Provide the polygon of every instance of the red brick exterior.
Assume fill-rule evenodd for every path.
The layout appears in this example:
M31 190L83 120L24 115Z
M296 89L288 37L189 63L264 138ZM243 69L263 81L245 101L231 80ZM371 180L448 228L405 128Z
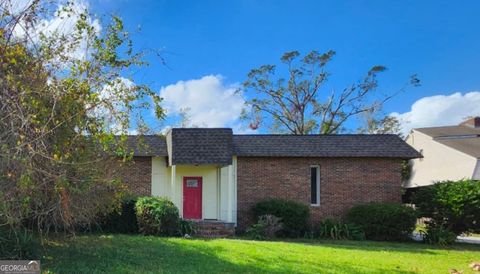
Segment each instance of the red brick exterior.
M118 170L119 173L118 176L127 186L132 193L136 195L143 196L147 196L151 195L151 186L152 170L151 157L133 157L133 161L121 164L122 166Z
M315 165L320 166L320 206L311 206L311 222L315 223L326 217L342 217L350 207L357 204L372 202L401 202L401 159L371 158L272 158L250 157L238 157L237 166L237 213L238 229L242 230L252 223L250 208L256 203L268 198L282 198L300 202L310 206L310 166Z

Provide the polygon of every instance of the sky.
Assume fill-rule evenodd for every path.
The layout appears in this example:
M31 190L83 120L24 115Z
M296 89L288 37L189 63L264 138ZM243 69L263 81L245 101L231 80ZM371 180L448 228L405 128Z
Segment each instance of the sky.
M480 20L478 16L480 1L412 1L408 0L282 1L264 0L222 1L110 0L84 0L91 12L99 15L98 21L102 22L108 14L119 15L131 32L136 49L159 53L161 57L151 53L146 57L150 65L137 71L132 76L134 82L149 85L165 99L163 104L169 115L164 122L156 122L148 112L146 119L154 129L169 126L178 126L181 111L187 109L191 125L210 127L232 127L238 133L252 132L239 119L244 100L240 94L235 93L250 70L264 64L280 64L279 59L284 52L294 50L306 53L312 50L325 51L334 50L337 54L327 68L332 74L325 88L339 90L358 80L374 65L384 65L389 69L380 76L379 91L387 93L396 91L405 85L410 75L417 74L422 86L409 88L384 106L384 112L398 117L401 121L405 132L416 127L456 124L468 116L480 115ZM354 131L357 125L350 122L349 130ZM262 127L258 132L267 132L267 128Z

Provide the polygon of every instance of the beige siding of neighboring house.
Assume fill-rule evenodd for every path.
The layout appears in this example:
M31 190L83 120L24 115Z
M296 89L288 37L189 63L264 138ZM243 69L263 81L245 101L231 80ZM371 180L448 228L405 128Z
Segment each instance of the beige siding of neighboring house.
M477 159L477 161L474 173L472 177L472 179L479 180L480 180L480 159Z
M175 166L175 193L172 193L172 167L167 165L167 159L164 157L152 157L152 195L162 197L170 198L179 209L181 217L183 214L183 177L202 177L202 219L216 219L226 221L235 221L236 217L236 164L225 167L220 167L213 165L201 165L197 166L191 165L179 165ZM229 208L231 213L231 219L229 219ZM236 163L235 157L233 162Z
M430 185L437 181L450 180L471 179L477 165L477 159L471 156L461 152L435 141L429 136L414 130L407 138L406 142L422 154L425 158L411 160L412 166L412 170L410 180L403 186L408 187L414 187Z

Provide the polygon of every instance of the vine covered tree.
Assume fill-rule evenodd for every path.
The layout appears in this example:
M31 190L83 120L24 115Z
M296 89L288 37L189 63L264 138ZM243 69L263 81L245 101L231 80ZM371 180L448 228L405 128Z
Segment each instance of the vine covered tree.
M141 121L141 110L154 106L157 118L161 119L163 115L159 97L148 86L135 84L128 76L131 69L145 64L142 59L142 53L136 53L120 18L112 17L102 29L85 7L72 0L57 7L49 1L25 1L23 6L18 1L0 0L0 223L0 230L17 231L21 229L36 230L41 235L51 230L74 231L75 227L88 224L101 212L106 212L114 206L125 189L115 176L116 159L128 159L131 155L125 144L126 135L133 125L145 126L137 122L136 117Z

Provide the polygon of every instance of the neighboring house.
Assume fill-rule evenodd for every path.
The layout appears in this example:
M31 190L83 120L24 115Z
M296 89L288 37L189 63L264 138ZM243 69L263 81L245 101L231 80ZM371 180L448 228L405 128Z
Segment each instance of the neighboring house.
M340 217L353 205L370 202L401 202L401 172L403 160L420 157L419 153L395 135L234 135L230 128L206 129L201 128L187 129L174 128L164 136L130 136L129 142L134 151L134 163L122 171L121 175L135 193L140 195L168 196L178 207L183 218L187 219L212 220L233 223L241 230L251 223L250 209L255 203L270 198L282 198L296 201L310 206L312 221L318 221L325 217Z
M411 173L410 180L405 183L405 187L410 188L434 184L434 182L446 180L475 179L480 179L480 117L476 117L454 126L433 127L413 129L405 141L422 154L424 158L415 159L411 161L412 168Z

